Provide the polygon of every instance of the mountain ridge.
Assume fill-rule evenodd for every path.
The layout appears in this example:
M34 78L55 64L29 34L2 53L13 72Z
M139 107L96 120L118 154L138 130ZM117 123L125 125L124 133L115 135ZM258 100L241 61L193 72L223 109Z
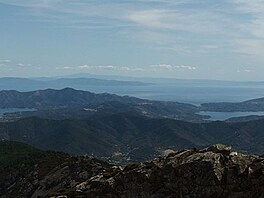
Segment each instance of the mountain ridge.
M0 108L31 108L39 110L72 109L76 109L79 111L85 109L90 113L93 112L109 112L132 111L151 117L169 117L179 119L196 119L201 120L202 116L195 114L198 110L196 106L189 104L175 102L157 101L150 100L127 96L119 96L115 94L110 94L106 93L96 94L88 91L76 90L72 88L65 88L60 90L50 89L26 92L10 91L0 91ZM35 114L32 111L30 115Z
M59 78L32 78L12 77L4 77L0 78L0 90L11 90L13 89L23 91L30 91L40 89L45 89L50 88L57 89L61 89L65 87L73 87L77 89L86 89L90 87L98 87L102 86L111 87L109 86L116 87L114 86L120 87L129 86L127 87L134 86L148 86L154 84L152 83L143 82L137 81L118 80L110 79L103 79L82 77L80 78L63 78L65 77Z
M96 156L100 158L122 163L126 163L130 161L143 161L154 157L160 154L163 150L170 149L176 150L191 147L196 147L198 148L221 142L221 143L230 145L240 151L260 154L264 149L264 138L263 134L264 120L259 120L247 122L240 122L228 123L219 121L207 123L193 123L161 118L152 118L136 115L130 115L126 113L114 114L101 117L92 117L86 120L52 120L37 118L27 118L13 122L0 123L0 138L2 139L18 141L26 143L41 149L48 150L62 151L67 153L81 155L86 154Z

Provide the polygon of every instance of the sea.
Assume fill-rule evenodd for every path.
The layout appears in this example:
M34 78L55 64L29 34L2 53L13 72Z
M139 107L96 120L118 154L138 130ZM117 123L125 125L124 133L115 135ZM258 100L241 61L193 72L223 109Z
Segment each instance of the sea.
M244 82L200 81L180 81L170 83L159 83L151 85L145 86L114 87L86 87L87 90L98 93L107 92L114 93L120 95L125 95L154 100L171 101L192 104L198 106L203 103L226 102L241 102L252 99L264 97L264 82ZM264 112L201 112L198 114L211 116L209 120L213 121L218 120L225 120L234 117L241 117L253 115L264 116Z
M112 93L120 95L127 95L142 98L154 100L171 101L187 103L198 105L203 103L218 102L240 102L251 99L257 98L264 97L264 83L259 84L257 83L243 83L239 84L231 83L212 83L208 82L200 83L196 82L188 83L178 82L180 83L166 83L156 84L144 86L118 86L114 87L110 86L90 86L82 87L82 89L93 92L97 93L101 93L105 92Z

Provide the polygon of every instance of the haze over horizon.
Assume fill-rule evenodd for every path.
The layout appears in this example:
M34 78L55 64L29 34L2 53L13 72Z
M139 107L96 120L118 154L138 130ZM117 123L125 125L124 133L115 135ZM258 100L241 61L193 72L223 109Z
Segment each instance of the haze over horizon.
M264 58L262 54L264 50L264 0L224 0L220 2L215 0L206 0L198 2L194 0L137 0L133 1L127 0L104 0L100 1L90 0L86 1L76 0L0 0L0 23L1 27L0 36L0 77L14 76L19 77L56 76L80 73L87 73L103 75L115 75L141 77L154 77L188 79L200 79L252 81L260 81L264 80L263 74L264 70Z

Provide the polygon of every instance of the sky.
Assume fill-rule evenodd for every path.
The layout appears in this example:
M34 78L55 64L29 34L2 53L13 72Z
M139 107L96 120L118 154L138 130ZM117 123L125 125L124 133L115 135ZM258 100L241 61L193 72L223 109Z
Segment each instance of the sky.
M167 77L171 78L192 79L245 80L264 80L264 0L149 0L0 0L0 77L13 76L23 77L52 76L65 75L79 73L87 73L109 75Z

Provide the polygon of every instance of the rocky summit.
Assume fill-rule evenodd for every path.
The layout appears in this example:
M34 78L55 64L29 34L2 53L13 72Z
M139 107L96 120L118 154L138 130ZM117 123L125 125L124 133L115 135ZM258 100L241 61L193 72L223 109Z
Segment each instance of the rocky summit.
M150 197L157 198L163 197L180 198L195 198L199 197L204 198L211 197L218 198L229 198L252 197L259 198L264 197L264 158L259 156L246 155L232 151L230 147L221 144L217 144L201 150L192 149L175 152L171 152L167 155L144 163L127 165L123 169L115 168L111 171L102 173L76 186L76 191L80 193L81 197L107 197L116 198L120 197L133 198L146 198Z
M83 198L87 197L132 198L160 198L164 197L173 198L211 198L238 198L242 197L251 198L264 198L264 157L253 155L247 155L233 151L231 147L220 144L217 144L200 150L194 149L164 152L164 155L147 162L139 163L132 163L122 167L105 163L84 157L68 157L60 153L52 153L52 160L49 153L34 154L34 161L30 160L29 156L20 157L21 164L12 158L12 163L9 163L8 168L1 172L1 197L9 198L24 197L40 197L65 198L76 197ZM27 149L24 155L28 153L32 154L32 149ZM20 154L23 147L19 146ZM3 153L8 153L8 152L2 149Z

